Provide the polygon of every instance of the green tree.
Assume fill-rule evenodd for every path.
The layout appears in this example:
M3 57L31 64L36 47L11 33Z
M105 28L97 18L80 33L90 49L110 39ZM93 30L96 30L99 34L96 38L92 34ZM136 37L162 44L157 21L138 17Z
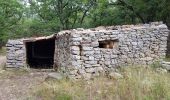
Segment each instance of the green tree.
M19 22L22 16L22 7L20 3L15 0L0 0L0 49L6 40L8 36L8 34L13 34L11 30L14 26L15 25Z
M125 9L122 9L122 11L126 9L128 9L131 13L129 13L133 15L130 15L132 18L133 19L137 18L138 19L143 23L147 23L155 21L163 21L168 24L169 23L169 19L170 13L167 12L170 10L170 1L168 0L118 0L112 4L115 5L118 7L125 8Z
M34 8L35 12L37 13L39 17L42 21L44 23L52 25L50 24L52 24L56 27L53 27L53 31L58 31L60 30L74 28L78 26L81 27L85 18L86 17L88 12L93 5L93 0L37 0L33 1L34 0L30 1L31 7Z
M164 21L170 28L170 12L169 14L170 6L170 0L29 0L29 5L27 1L23 7L22 0L0 0L0 45L8 38L13 38L30 37L35 36L48 35L59 31L64 30L81 27L85 28L101 26L104 26L120 24L135 24L140 22L144 23L148 23L154 21Z

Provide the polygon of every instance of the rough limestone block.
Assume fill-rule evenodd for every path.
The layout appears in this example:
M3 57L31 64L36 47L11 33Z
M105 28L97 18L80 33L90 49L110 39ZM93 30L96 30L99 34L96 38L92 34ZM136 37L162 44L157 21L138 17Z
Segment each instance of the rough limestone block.
M82 49L82 50L86 51L90 51L93 50L93 47L87 47L83 46Z
M75 37L77 38L72 38L71 37L72 41L76 42L80 42L82 39L82 37Z
M92 73L96 71L95 68L87 68L84 70L88 73Z
M82 51L81 54L84 55L94 55L94 51Z
M79 55L80 53L80 51L78 50L71 50L71 53L74 55Z
M75 60L80 60L80 56L76 55L72 55L72 59Z
M71 46L71 51L79 51L81 49L77 46Z

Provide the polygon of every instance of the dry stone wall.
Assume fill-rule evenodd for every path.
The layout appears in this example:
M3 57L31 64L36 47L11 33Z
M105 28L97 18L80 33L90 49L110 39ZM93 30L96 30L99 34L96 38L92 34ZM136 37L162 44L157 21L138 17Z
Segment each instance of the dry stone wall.
M6 58L7 56L7 61L6 66L11 68L13 67L15 68L24 67L25 65L26 60L25 47L23 43L23 40L21 39L17 39L19 40L8 40L7 45L6 43L7 50L7 54Z
M70 75L68 74L69 72L69 67L71 67L70 64L71 63L70 56L70 35L68 34L63 34L65 35L57 36L55 42L55 47L54 62L54 68L60 72L65 73L63 74Z
M58 71L73 79L79 79L81 78L88 79L95 76L99 76L101 74L108 74L113 71L115 71L115 67L124 66L135 64L141 64L146 65L151 64L155 61L164 58L166 54L167 44L167 39L169 31L166 25L160 22L155 22L150 24L134 25L113 26L107 27L100 27L92 29L76 29L64 31L52 35L56 37L55 44L54 64L54 68ZM9 40L7 44L7 67L22 67L26 65L26 51L24 43L22 39L18 40Z
M166 53L167 40L168 32L167 26L161 23L150 23L152 24L138 25L116 26L104 28L102 27L94 29L86 29L88 30L80 29L74 30L61 33L62 35L65 34L70 34L71 36L67 40L69 44L67 48L70 47L70 50L65 50L66 48L61 48L60 52L56 53L62 55L68 54L67 58L71 59L67 61L65 57L58 59L65 59L62 63L63 66L59 66L69 70L67 74L70 78L83 78L87 79L104 73L105 74L109 73L110 71L114 71L116 67L129 65L134 64L150 64L157 60L158 60L165 57ZM100 46L102 41L116 41L116 46L112 48L102 47ZM65 61L70 64L66 66L64 65ZM58 50L61 47L57 47ZM64 41L59 41L62 42Z

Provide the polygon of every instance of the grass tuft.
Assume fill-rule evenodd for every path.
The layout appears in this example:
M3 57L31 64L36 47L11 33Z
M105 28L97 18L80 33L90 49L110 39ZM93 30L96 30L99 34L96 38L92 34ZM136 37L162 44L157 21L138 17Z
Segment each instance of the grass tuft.
M42 84L34 89L33 95L44 100L169 100L170 98L170 80L169 73L157 73L154 68L150 67L137 66L133 66L131 67L121 68L120 70L121 74L125 77L123 79L113 80L104 77L96 78L93 80L86 82L88 81L81 81L83 80L75 81L66 80L56 81L47 81Z

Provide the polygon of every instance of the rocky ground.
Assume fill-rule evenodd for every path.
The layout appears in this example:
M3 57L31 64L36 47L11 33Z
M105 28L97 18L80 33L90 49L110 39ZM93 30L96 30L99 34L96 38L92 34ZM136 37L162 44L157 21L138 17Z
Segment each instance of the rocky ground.
M32 71L28 71L30 72L23 70L3 70L1 67L0 70L0 100L27 100L33 97L30 97L33 89L35 87L43 82L47 76L47 72L42 72ZM5 57L4 56L0 56L0 66L3 66L5 61Z

